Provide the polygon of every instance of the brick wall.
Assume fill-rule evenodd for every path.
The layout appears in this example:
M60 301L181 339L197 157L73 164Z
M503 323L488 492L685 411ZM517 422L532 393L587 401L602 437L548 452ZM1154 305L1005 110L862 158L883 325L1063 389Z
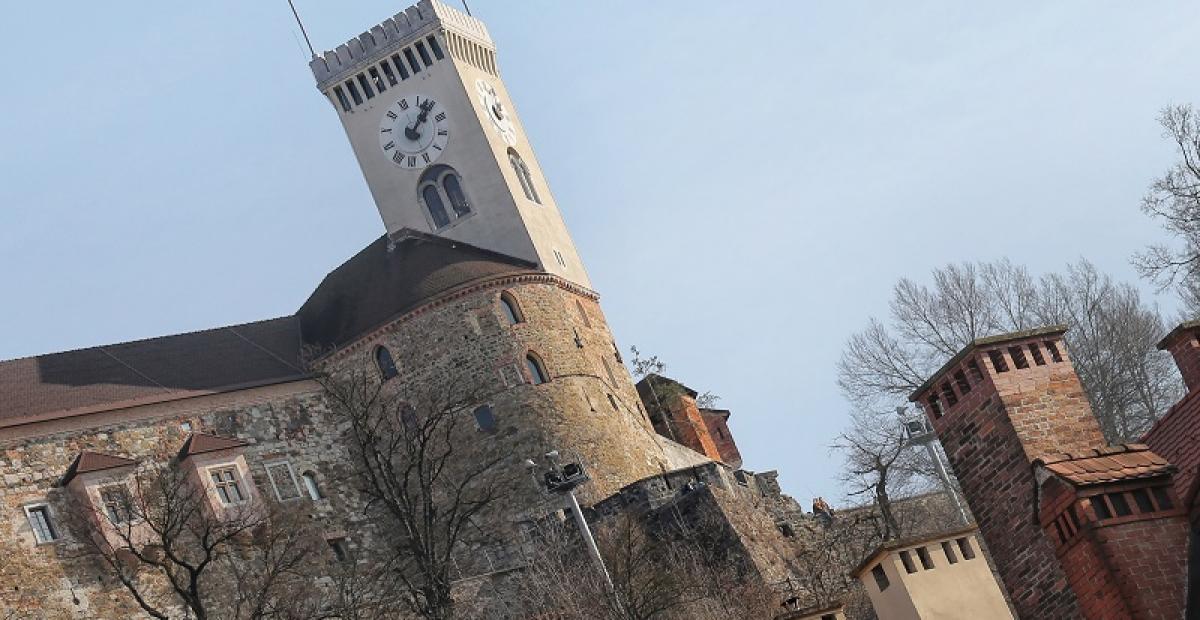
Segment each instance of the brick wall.
M742 464L742 457L728 425L728 419L730 412L726 410L700 409L706 427L719 455L719 460L735 468L740 468Z

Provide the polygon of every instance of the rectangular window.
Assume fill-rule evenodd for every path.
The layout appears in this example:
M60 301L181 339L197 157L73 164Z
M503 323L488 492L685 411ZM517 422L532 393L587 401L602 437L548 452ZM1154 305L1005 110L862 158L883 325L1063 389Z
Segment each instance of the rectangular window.
M496 423L494 413L490 405L481 405L474 410L474 416L479 430L488 433L493 433L496 429Z
M1091 498L1091 504L1099 520L1103 520L1112 518L1112 513L1103 495L1098 495Z
M111 524L122 524L131 520L132 504L127 488L123 485L114 485L100 489L100 495L103 514Z
M410 47L403 50L404 56L408 61L414 75L419 73L421 71L421 67L413 53Z
M916 549L917 554L922 566L926 570L930 570L934 568L934 565L931 557L926 547L923 546Z
M884 591L891 585L885 571L881 565L877 565L872 568L871 572L877 586L880 591Z
M1024 369L1029 367L1027 360L1022 349L1018 346L1009 347L1009 352L1015 366L1019 369Z
M409 75L408 69L407 69L403 60L398 53L391 56L393 65L398 72L401 79L408 79Z
M374 84L376 90L381 93L386 91L386 85L379 72L376 68L373 67L368 70L369 76L370 74L372 84Z
M266 470L278 501L284 501L301 498L301 494L294 476L294 472L289 462L284 461L266 464Z
M983 382L983 374L976 360L973 359L968 362L967 366L972 378L976 382Z
M367 98L370 99L374 97L374 93L365 75L361 73L357 75L357 79L362 88L363 91Z
M964 560L970 560L975 558L975 553L971 545L969 538L963 537L956 540L959 549Z
M1167 487L1154 487L1152 490L1153 495L1159 510L1169 510L1173 508L1173 503L1166 488Z
M415 47L421 59L426 67L431 66L433 62L425 46L421 41L416 41Z
M387 59L380 60L380 66L390 85L395 86L398 82L395 74L392 69L391 65Z
M1132 511L1124 494L1122 493L1111 493L1107 495L1117 516L1120 517L1132 515Z
M1051 341L1046 341L1042 344L1044 344L1053 361L1057 363L1063 361L1060 353L1055 343Z
M434 36L431 35L426 38L430 48L432 51L434 56L439 60L444 59L444 54L442 50L440 45Z
M900 558L907 573L912 574L917 572L917 569L909 551L905 550L900 552Z
M1131 492L1140 513L1151 513L1155 511L1149 495L1145 489L1136 489Z
M1033 358L1036 365L1045 365L1046 363L1044 358L1037 344L1038 343L1029 343L1028 348Z
M58 540L59 535L51 517L48 506L43 505L25 507L26 514L30 525L34 533L36 541L40 544L52 542Z
M243 491L236 467L226 467L210 470L210 476L217 494L223 505L230 505L243 502L247 499Z
M1009 370L1008 366L1001 352L997 350L988 351L988 355L995 371L999 373L1006 372Z
M352 80L347 80L345 85L355 105L360 105L364 102L359 92L357 87Z
M958 558L953 546L950 541L941 541L941 546L949 564L954 564L958 562Z
M350 111L352 107L350 102L341 86L335 86L333 91L342 109L346 112ZM185 432L190 432L190 429L185 429Z

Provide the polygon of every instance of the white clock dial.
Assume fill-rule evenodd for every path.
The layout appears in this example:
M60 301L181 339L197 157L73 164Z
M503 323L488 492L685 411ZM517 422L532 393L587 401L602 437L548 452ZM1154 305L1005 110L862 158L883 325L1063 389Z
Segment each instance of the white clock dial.
M516 144L516 130L511 118L493 86L485 80L480 79L475 82L478 93L480 105L491 122L493 127L510 147Z
M380 122L379 144L382 150L397 166L407 169L423 168L437 160L445 149L449 135L449 121L446 111L436 100L422 95L409 95L401 98L387 108Z

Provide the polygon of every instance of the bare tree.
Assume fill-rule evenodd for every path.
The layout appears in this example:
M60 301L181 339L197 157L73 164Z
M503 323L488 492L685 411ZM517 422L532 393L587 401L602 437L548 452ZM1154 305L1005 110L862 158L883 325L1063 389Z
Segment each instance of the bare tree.
M932 271L932 287L903 278L895 287L888 324L873 318L864 330L850 337L839 364L839 384L846 397L858 411L888 411L928 378L937 367L977 337L1064 322L1071 328L1066 337L1074 362L1109 442L1135 440L1163 410L1180 395L1174 366L1154 346L1165 330L1157 310L1145 304L1133 286L1115 282L1084 259L1068 267L1064 273L1046 275L1035 281L1024 268L1003 260L995 262L954 264Z
M385 526L386 549L385 572L376 579L394 579L394 589L404 593L402 600L419 616L433 620L454 618L453 580L480 570L469 563L479 555L471 551L498 544L500 533L485 527L502 501L513 497L512 455L485 451L471 435L477 433L470 409L486 397L468 381L447 378L438 389L417 387L423 382L381 381L373 368L355 367L320 376L334 414L347 424L346 438L356 465L356 483L368 499L368 511L380 516Z
M894 497L903 497L928 488L928 476L922 476L926 470L922 454L907 445L898 421L893 417L889 420L884 416L865 413L853 414L851 427L839 436L832 448L842 452L845 459L842 480L849 498L865 498L874 505L879 514L881 529L876 535L879 540L898 538L906 533L893 507Z
M102 506L92 506L89 499L74 497L75 507L69 513L72 528L89 551L128 592L147 615L164 620L176 616L175 610L183 608L195 619L220 618L241 619L294 618L313 592L302 586L313 577L308 569L317 557L317 548L304 524L255 499L218 511L210 504L206 489L179 464L140 466L129 481L110 486Z
M654 374L662 375L666 372L667 366L657 355L645 355L635 346L631 346L630 372L637 382L649 375ZM699 394L695 398L696 403L699 408L713 408L722 398L709 390Z
M1159 117L1164 136L1174 143L1178 160L1160 177L1154 181L1142 202L1142 210L1158 221L1169 234L1179 242L1179 246L1154 245L1135 257L1134 263L1142 274L1164 287L1174 284L1182 285L1186 301L1189 295L1194 295L1200 279L1200 118L1191 104L1164 108Z

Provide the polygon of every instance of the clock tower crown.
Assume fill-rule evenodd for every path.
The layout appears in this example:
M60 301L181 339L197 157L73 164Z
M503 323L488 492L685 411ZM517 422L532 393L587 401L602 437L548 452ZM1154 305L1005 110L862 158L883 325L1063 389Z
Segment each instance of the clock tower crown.
M483 22L435 0L423 0L310 62L319 89L338 113L389 235L405 229L424 231L535 262L543 269L589 288L591 284L499 74L495 47Z

